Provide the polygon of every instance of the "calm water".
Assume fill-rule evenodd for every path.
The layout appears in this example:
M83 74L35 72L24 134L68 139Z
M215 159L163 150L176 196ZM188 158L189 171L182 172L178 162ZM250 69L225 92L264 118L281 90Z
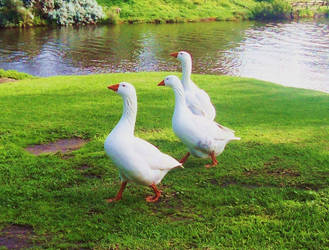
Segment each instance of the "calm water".
M314 89L329 92L329 19L326 20L279 23L231 22L221 22L153 25L153 24L104 26L92 26L76 28L71 27L54 29L46 28L0 30L0 68L17 70L40 76L99 73L104 72L147 71L180 71L179 63L168 54L180 50L188 50L193 56L193 73L224 74L251 77L279 83L289 86Z

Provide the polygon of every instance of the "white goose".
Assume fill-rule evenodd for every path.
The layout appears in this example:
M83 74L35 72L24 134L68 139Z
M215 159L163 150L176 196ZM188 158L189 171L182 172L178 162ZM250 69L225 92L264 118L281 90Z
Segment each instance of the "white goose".
M203 116L211 120L214 120L216 115L216 111L214 107L211 102L209 95L205 91L201 89L191 80L192 64L192 59L190 54L184 51L172 53L170 55L177 58L181 62L182 66L182 82L184 89L185 93L185 97L186 103L189 109L196 115Z
M174 132L187 147L189 151L180 161L183 164L191 154L197 157L204 158L210 157L212 160L212 164L205 166L208 168L217 165L218 163L216 156L222 153L227 143L233 140L240 140L240 138L236 137L231 129L224 127L219 124L204 117L193 114L188 107L185 100L186 100L183 87L178 77L174 76L167 76L164 80L159 83L158 86L167 86L173 89L175 96L175 107L172 119L172 125Z
M161 152L153 145L141 139L134 136L134 131L137 112L137 100L135 88L131 84L124 82L120 82L122 83L110 86L108 88L118 93L123 99L124 103L122 116L119 122L107 137L104 144L105 151L119 169L119 174L122 182L121 187L115 198L109 199L106 201L111 202L121 200L123 192L128 181L132 181L143 185L147 185L151 187L156 195L152 196L148 196L146 199L147 202L156 202L159 198L162 192L155 187L161 181L168 171L176 167L182 167L182 164L170 156Z

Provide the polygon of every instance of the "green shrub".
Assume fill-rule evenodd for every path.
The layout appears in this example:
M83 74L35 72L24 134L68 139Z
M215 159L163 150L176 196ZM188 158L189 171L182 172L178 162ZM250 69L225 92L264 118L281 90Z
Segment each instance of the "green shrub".
M33 25L36 26L44 26L48 24L47 19L45 19L38 15L36 15L33 20Z
M324 10L323 9L323 13L325 17L329 18L329 9L328 8Z
M283 0L266 0L268 1L264 1L258 2L253 10L253 15L254 19L266 20L267 19L285 19L289 17L292 10L291 6L287 1Z
M97 4L96 0L22 0L25 7L28 8L33 8L34 13L44 19L59 25L82 24L96 23L96 22L104 17L104 14L101 7ZM43 23L40 18L39 18L37 23ZM1 2L6 0L0 0Z
M80 24L82 23L84 24L95 23L104 17L104 14L101 7L97 3L95 0L54 0L54 7L47 13L50 20L60 25Z
M120 19L119 14L121 9L120 8L116 6L112 6L111 8L105 8L105 17L103 21L106 23L115 24L117 24L118 23Z
M34 16L29 9L25 8L22 1L18 0L0 0L0 26L2 27L19 26L31 26L33 23Z
M35 1L36 0L23 0L23 3L25 7L29 8L33 6Z
M7 71L3 69L0 69L0 78L2 77L11 78L13 79L20 80L28 78L34 78L33 76L26 73L19 72L14 70L7 70Z

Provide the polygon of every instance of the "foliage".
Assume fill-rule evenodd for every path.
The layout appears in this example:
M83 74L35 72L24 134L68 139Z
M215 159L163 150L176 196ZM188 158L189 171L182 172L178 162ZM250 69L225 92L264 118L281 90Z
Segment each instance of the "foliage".
M285 0L270 0L266 1L258 2L254 9L253 10L253 17L256 19L266 20L267 19L285 19L289 17L292 10L292 8L290 4Z
M34 17L30 10L24 7L23 2L19 0L0 0L0 27L21 26L32 26Z
M28 8L33 7L34 4L36 0L23 0L23 2L24 6Z
M116 0L112 1L102 0L97 0L100 5L110 8L117 7L121 9L119 16L122 22L136 23L143 22L154 22L158 23L171 22L181 22L193 20L197 20L210 18L214 20L233 20L242 18L247 19L251 13L250 9L252 9L255 4L254 0L206 0L208 1L200 0L186 0L182 1L172 0L168 0L164 1L160 0L150 0L128 1Z
M19 72L14 70L7 70L7 71L3 69L0 68L0 78L3 77L10 78L18 80L20 80L28 78L34 78L33 76L26 73Z
M35 23L43 23L40 18L41 17L59 25L84 24L95 23L104 17L102 9L95 0L22 0L0 0L1 11L0 20L0 26L7 26L11 25L22 26L32 25L34 16L33 16L31 10L38 17Z
M45 24L43 20L47 20L58 25L84 24L100 22L113 24L123 22L134 23L147 22L149 23L182 22L202 20L216 20L220 21L252 19L282 19L296 15L291 10L291 6L287 0L200 0L138 0L79 0L0 0L0 7L7 1L16 1L20 6L23 1L26 12L19 14L18 11L11 12L11 15L0 15L0 25L5 26L21 26ZM31 13L37 18L32 22L30 17L32 17ZM327 9L319 12L326 13ZM305 10L302 15L307 14Z
M113 7L105 7L105 17L103 21L104 23L115 24L119 23L120 19L120 17L119 17L121 9L120 8L116 6L111 6Z
M84 24L95 23L104 17L104 14L101 7L97 4L96 0L54 0L54 7L50 6L51 10L47 11L49 19L55 22L60 25L79 24Z
M328 18L329 18L329 10L328 6L325 8L321 8L321 14L322 12L324 16Z
M115 195L119 187L118 170L104 153L103 144L106 136L120 119L122 108L122 99L105 87L125 80L135 85L139 102L136 129L136 135L156 145L164 152L178 159L187 151L173 133L171 126L174 98L172 90L156 86L168 73L158 73L131 73L81 76L51 77L0 85L0 230L9 224L31 225L35 232L35 248L40 249L251 249L327 249L329 245L329 118L328 114L329 94L319 92L285 87L257 80L224 76L192 75L193 80L208 92L217 110L217 121L235 130L241 141L230 143L218 158L220 165L208 170L202 166L209 161L190 157L184 168L170 171L160 186L163 192L160 202L148 205L143 198L152 193L148 187L129 184L121 202L109 205L104 200ZM34 156L23 150L27 145L47 142L70 137L80 137L90 140L83 148L72 153Z

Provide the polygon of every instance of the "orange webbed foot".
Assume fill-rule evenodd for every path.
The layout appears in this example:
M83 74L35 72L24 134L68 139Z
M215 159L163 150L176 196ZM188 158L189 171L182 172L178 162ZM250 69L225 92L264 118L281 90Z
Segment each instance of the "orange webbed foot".
M211 157L212 161L212 163L210 164L205 165L206 168L211 168L217 165L218 163L218 162L215 156L214 152L212 152L209 156Z
M109 203L120 201L122 199L117 199L115 196L114 198L106 199L106 202Z
M122 196L122 194L127 184L127 181L125 181L121 183L121 185L120 189L117 194L116 197L112 198L106 200L108 204L109 203L116 202L120 200L121 200Z
M153 184L149 186L153 189L153 190L155 194L154 196L147 196L146 199L147 202L153 203L158 201L161 195L161 191L157 188L155 184Z
M207 164L206 163L205 168L209 168L207 169L215 167L217 164Z
M147 196L146 199L147 202L153 203L158 201L160 196Z

